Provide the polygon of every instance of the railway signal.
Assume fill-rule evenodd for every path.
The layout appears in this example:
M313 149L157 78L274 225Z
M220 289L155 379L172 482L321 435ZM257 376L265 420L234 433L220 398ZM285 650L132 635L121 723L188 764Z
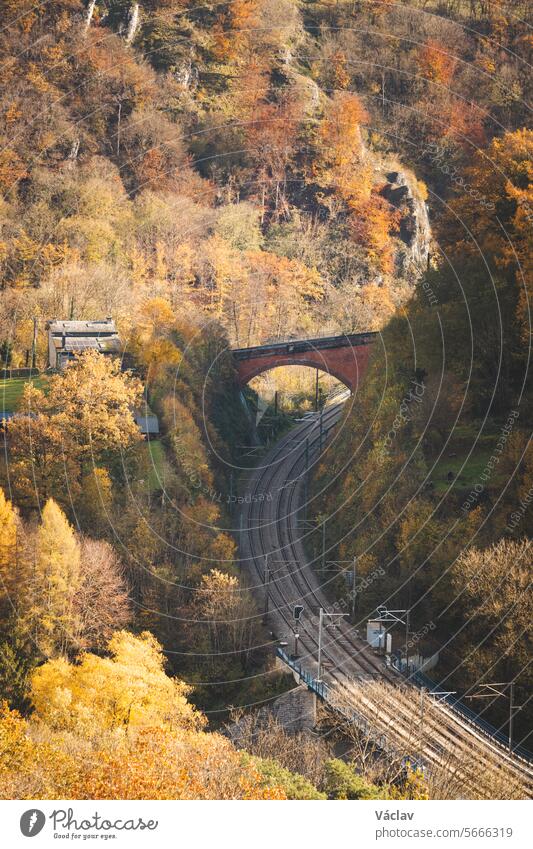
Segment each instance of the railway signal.
M295 605L293 611L293 617L295 622L299 622L302 614L305 608L301 605Z

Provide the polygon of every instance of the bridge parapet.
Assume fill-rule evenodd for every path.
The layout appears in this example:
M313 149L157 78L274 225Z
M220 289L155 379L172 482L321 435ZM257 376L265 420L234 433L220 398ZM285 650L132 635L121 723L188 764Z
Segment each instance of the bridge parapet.
M367 368L370 350L378 335L375 331L330 337L323 337L268 343L264 345L233 350L233 356L236 363L239 380L242 387L254 377L273 368L285 365L301 365L319 369L334 376L346 385L351 391L355 391Z

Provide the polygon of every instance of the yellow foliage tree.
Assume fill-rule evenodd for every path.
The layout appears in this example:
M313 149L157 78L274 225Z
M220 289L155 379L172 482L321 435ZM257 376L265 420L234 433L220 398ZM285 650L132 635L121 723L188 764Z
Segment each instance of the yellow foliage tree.
M125 451L140 441L141 436L131 411L140 404L142 396L142 386L139 380L121 371L120 361L106 357L93 350L87 350L64 373L51 378L46 399L46 408L54 422L71 442L77 445L82 459L94 462L104 452Z
M18 516L10 501L5 498L4 492L0 488L0 607L5 608L5 602L9 603L13 598L17 583L17 573L16 569L17 559L17 542L19 527Z
M283 790L276 786L264 786L264 779L251 764L246 764L241 754L222 735L191 732L172 733L163 729L150 729L137 735L134 742L114 751L106 750L94 753L86 769L82 770L72 790L75 798L204 800L209 799L286 799Z
M52 729L39 719L25 720L15 711L9 711L5 702L0 708L0 798L5 799L230 799L286 799L283 790L272 780L268 782L222 735L188 730L173 730L162 727L140 729L120 738L101 736L91 745L74 731L67 734Z
M65 798L69 793L69 788L73 786L79 768L70 753L45 741L36 742L30 734L31 726L15 711L10 711L5 701L0 706L0 799Z
M196 605L197 610L209 629L211 646L214 652L237 654L250 649L257 612L250 594L239 582L237 578L217 569L212 569L208 574L203 576L200 583Z
M79 481L80 470L78 446L62 425L62 421L47 414L47 400L43 391L28 383L25 387L19 413L13 418L9 428L9 441L13 492L18 503L25 506L40 508L52 494L63 505L70 503L71 498L76 498L80 492Z
M177 367L182 359L182 353L174 343L171 336L176 327L176 314L169 301L162 297L156 297L144 301L139 311L136 322L132 330L130 346L136 357L147 369L147 379L149 384L156 380L165 367Z
M107 469L94 466L83 478L80 495L76 506L84 532L101 534L111 520L111 513L113 505L113 487L111 477Z
M369 193L371 176L369 168L365 166L362 157L362 144L361 125L368 120L368 114L357 96L348 92L337 92L328 103L317 131L317 154L313 168L313 179L325 188L333 189L345 201L358 199L363 195Z
M50 656L65 652L77 644L80 626L75 609L74 600L81 583L80 566L80 547L73 530L56 502L50 499L42 510L42 520L36 535L34 561L34 567L28 586L27 610L24 618L28 623L31 636L44 654Z
M126 731L131 728L154 727L173 729L199 729L206 721L185 699L191 689L179 680L170 678L164 672L164 661L161 647L154 637L146 631L138 636L119 630L108 643L109 657L101 657L85 652L75 665L62 658L49 661L35 671L32 679L31 696L38 718L56 729L76 730L79 734L92 738L105 731Z

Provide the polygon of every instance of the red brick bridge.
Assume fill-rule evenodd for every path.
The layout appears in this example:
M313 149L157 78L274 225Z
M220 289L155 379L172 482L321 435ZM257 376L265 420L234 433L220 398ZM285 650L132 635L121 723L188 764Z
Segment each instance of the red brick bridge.
M332 375L346 385L351 391L355 391L367 368L371 348L378 334L374 332L367 332L330 337L270 343L260 346L232 350L237 369L239 384L243 386L256 376L268 370L285 365L301 365L319 369Z

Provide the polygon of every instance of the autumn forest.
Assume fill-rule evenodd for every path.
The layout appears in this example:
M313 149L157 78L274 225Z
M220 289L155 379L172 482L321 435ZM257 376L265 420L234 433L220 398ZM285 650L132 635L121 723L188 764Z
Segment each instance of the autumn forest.
M0 679L0 799L401 799L518 798L532 795L533 710L531 556L533 477L531 354L533 135L530 120L531 4L524 0L322 0L139 0L0 0ZM257 581L246 546L245 494L254 473L306 420L320 426L319 451L299 491L301 543L318 607L342 612L359 641L382 606L409 613L405 648L375 678L376 702L408 697L410 686L449 690L510 744L511 781L467 758L431 769L431 743L412 738L393 754L354 726L347 729L336 701L317 693L313 731L286 726L274 708L302 685L278 651L288 642L268 608L268 572ZM347 401L333 376L290 364L240 385L232 351L283 342L376 333L368 363ZM513 683L500 694L482 705L473 698L490 681ZM105 319L121 346L118 354L99 337ZM512 764L513 745L530 772ZM64 322L54 340L51 322Z

